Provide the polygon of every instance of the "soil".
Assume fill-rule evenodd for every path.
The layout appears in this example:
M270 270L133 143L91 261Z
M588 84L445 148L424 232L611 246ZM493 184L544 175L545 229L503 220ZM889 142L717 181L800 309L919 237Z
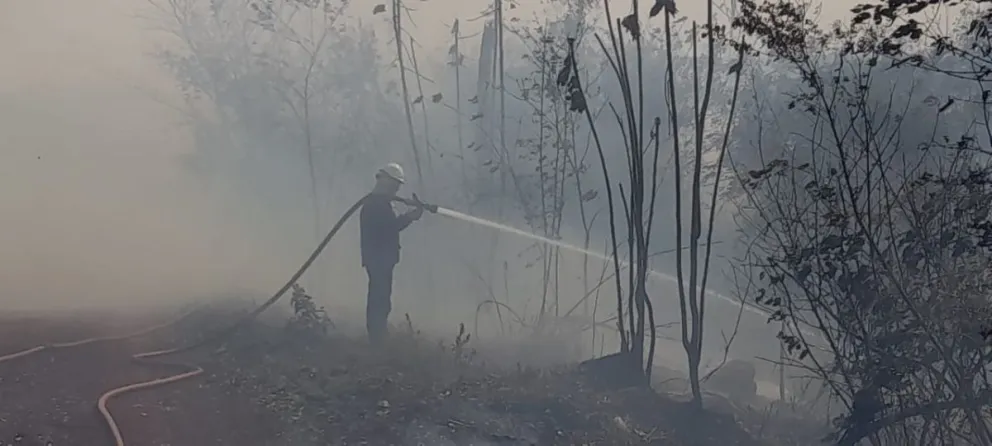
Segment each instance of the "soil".
M578 374L568 370L496 369L483 364L466 348L424 339L414 333L397 336L382 350L371 350L363 341L340 334L324 335L255 323L220 344L167 360L197 363L206 372L194 378L116 397L109 405L128 446L285 445L635 445L758 445L731 417L692 416L686 405L640 389L606 391L584 386ZM159 332L127 340L100 342L72 348L46 350L0 363L0 445L112 445L110 433L96 410L96 401L103 392L122 385L175 374L175 370L133 363L129 356L139 352L167 348L184 343L234 319L234 314L203 314ZM154 317L132 318L126 322L108 320L0 319L0 355L46 343L70 340L149 325Z
M96 409L96 400L106 391L123 385L171 375L173 371L133 364L129 357L135 353L172 347L179 337L174 329L126 340L99 342L76 347L46 350L0 363L0 444L60 446L65 445L112 445L110 432ZM112 400L108 406L129 446L204 445L269 445L276 436L269 417L254 411L250 400L244 396L209 388L205 384L214 373L208 369L204 375L149 391L123 395ZM153 324L154 317L119 320L70 319L32 317L0 320L0 356L47 343L78 340L90 337L128 333ZM167 319L158 315L159 323Z

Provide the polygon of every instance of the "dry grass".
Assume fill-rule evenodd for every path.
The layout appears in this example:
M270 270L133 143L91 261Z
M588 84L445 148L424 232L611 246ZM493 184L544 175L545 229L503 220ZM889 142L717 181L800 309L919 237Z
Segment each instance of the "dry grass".
M363 339L337 333L309 336L260 322L247 328L208 355L201 355L200 362L212 375L204 385L247 395L281 420L286 444L500 445L745 445L760 444L731 414L695 414L686 404L643 389L599 391L590 388L574 368L532 369L519 364L495 366L473 352L471 340L459 346L454 336L445 342L430 339L405 327L397 327L388 345L372 350ZM204 319L191 324L205 325ZM216 317L208 325L216 326Z

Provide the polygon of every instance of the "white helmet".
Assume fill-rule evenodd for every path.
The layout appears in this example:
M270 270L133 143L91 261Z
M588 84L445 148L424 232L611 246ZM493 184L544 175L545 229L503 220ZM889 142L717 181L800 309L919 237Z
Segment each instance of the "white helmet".
M399 164L395 163L390 163L378 170L376 177L377 177L378 179L379 175L384 175L397 181L402 184L405 184L405 179L404 172L402 168Z

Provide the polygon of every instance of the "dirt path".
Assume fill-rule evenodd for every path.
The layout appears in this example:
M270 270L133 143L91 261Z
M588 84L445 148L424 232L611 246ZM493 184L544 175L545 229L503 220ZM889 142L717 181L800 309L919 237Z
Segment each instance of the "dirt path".
M28 356L0 363L0 444L70 446L111 444L109 433L96 409L96 400L107 390L127 384L170 375L169 371L152 369L130 363L129 356L135 353L172 346L175 336L167 332L132 340L101 342L72 348L42 351ZM272 420L253 407L248 397L226 390L224 384L212 378L209 370L205 374L187 381L122 396L112 401L109 406L129 446L278 445L278 430L271 426ZM0 327L0 355L25 349L46 342L56 342L109 333L107 327L114 326L114 333L128 332L130 328L115 324L72 324L33 320L19 320L14 324L8 319Z

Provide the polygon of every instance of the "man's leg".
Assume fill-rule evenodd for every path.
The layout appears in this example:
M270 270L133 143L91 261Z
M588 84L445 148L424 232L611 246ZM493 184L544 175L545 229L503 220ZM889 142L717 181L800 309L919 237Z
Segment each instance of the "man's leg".
M391 310L391 298L393 269L391 266L369 265L366 269L369 279L366 314L367 329L370 341L378 344L388 333L388 316Z

